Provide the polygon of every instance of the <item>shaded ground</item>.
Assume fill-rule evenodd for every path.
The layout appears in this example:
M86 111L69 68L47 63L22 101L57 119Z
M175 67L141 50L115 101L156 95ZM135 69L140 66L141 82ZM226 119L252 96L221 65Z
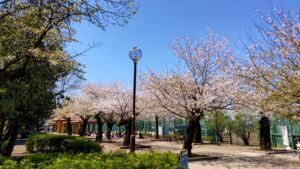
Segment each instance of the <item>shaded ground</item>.
M192 169L257 169L300 169L300 161L298 157L294 152L280 151L278 152L274 151L270 154L259 150L259 147L250 147L234 145L227 145L229 144L219 145L206 144L202 145L193 145L193 153L201 155L207 155L211 157L218 157L214 159L202 159L201 161L197 161L189 162L189 168ZM136 151L139 153L147 151L158 151L163 152L170 151L175 153L179 153L182 148L182 144L181 143L162 141L152 141L149 139L137 139L137 143L145 145L151 145L152 149L137 149ZM122 140L117 139L114 143L104 143L105 151L114 151L118 150Z
M225 145L216 145L207 144L203 145L193 145L193 153L200 155L204 155L212 157L218 157L213 159L202 159L201 161L197 161L189 162L189 168L192 169L258 169L300 169L300 161L298 157L295 152L287 151L273 151L270 153L260 151L258 147L251 147L223 144ZM181 143L162 141L152 141L149 139L137 139L137 144L146 145L150 145L152 148L137 149L136 152L140 153L153 150L154 151L165 152L170 151L175 153L179 153L182 148L182 144ZM104 147L104 151L106 152L119 150L122 143L122 139L114 139L112 143L102 143ZM25 147L22 143L14 147L13 156L25 156ZM123 151L129 151L128 149L122 150Z

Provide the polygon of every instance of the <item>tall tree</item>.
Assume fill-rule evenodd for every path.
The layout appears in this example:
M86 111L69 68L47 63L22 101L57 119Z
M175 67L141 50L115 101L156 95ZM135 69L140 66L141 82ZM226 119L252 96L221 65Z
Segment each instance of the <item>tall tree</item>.
M73 1L69 0L65 1L39 0L35 1L27 0L6 0L0 2L0 105L0 114L1 118L0 123L0 139L0 146L5 140L9 142L5 155L10 155L16 136L20 129L26 126L30 126L35 119L36 123L41 123L45 118L50 116L55 102L64 98L64 94L68 88L65 84L66 80L69 75L75 75L79 80L82 76L81 65L67 52L64 49L67 43L77 41L74 39L75 31L73 27L74 23L79 23L86 20L104 30L110 24L125 25L132 14L136 12L137 7L135 1L107 1L99 0L87 1L83 0L77 1ZM31 117L26 122L27 117ZM23 97L16 98L18 95ZM15 93L14 97L11 93ZM16 125L12 125L16 122Z
M75 41L74 36L75 32L74 23L79 23L83 21L87 21L104 30L108 25L113 24L122 25L126 24L128 19L137 11L137 3L133 0L118 0L114 1L110 0L93 0L89 1L83 0L76 1L72 0L68 0L64 1L60 0L56 1L48 0L38 0L34 1L28 0L6 0L0 3L0 44L0 62L2 66L0 68L0 82L15 79L24 76L27 70L28 62L32 62L39 63L41 57L46 58L47 61L55 61L63 55L58 53L50 53L53 55L49 55L49 51L55 47L63 47L56 44L62 44ZM61 50L55 50L58 52Z
M125 125L125 136L123 144L128 146L130 142L132 115L132 92L128 89L117 82L112 83L104 84L90 84L86 86L83 90L83 92L92 97L94 105L96 112L102 111L101 118L108 124L108 128L107 137L110 138L111 136L111 132L113 125L117 122L119 122L119 125Z
M269 14L262 14L262 23L256 25L261 37L255 39L250 36L250 44L246 47L248 54L249 65L251 66L251 71L248 72L253 80L260 79L256 84L270 93L267 99L270 103L277 103L273 105L273 111L290 118L299 118L300 114L300 44L299 38L300 36L300 29L299 22L300 24L299 12L287 11L282 10L276 7L275 6L273 12Z
M156 99L159 106L169 112L188 120L187 130L183 148L188 150L190 156L191 155L192 143L195 138L197 142L201 142L201 131L199 119L207 112L225 108L230 105L230 101L228 98L226 93L232 88L233 81L227 77L227 67L230 66L233 56L231 50L227 47L227 38L221 38L216 34L209 32L208 39L206 40L193 37L178 37L171 47L174 53L180 60L180 64L178 65L176 70L171 70L166 74L155 73L151 70L147 76L147 86Z
M0 120L1 126L5 126L1 130L0 140L0 144L3 144L7 140L8 144L3 155L10 155L12 151L15 141L20 130L25 127L28 129L35 127L38 125L52 114L52 110L55 109L57 97L61 95L55 92L56 86L56 82L57 78L61 76L61 73L65 74L64 68L62 69L57 65L53 65L49 71L40 71L43 67L43 65L38 66L29 64L31 65L27 68L30 68L32 72L21 78L6 82L1 86L4 91L0 96L1 97L0 108L0 115L5 118Z
M88 122L94 115L96 110L94 106L93 108L93 100L89 96L84 93L81 93L75 97L74 102L74 107L76 108L75 115L78 115L81 119L82 120L82 124L79 131L79 136L81 136L81 137L85 136L87 127L88 126Z

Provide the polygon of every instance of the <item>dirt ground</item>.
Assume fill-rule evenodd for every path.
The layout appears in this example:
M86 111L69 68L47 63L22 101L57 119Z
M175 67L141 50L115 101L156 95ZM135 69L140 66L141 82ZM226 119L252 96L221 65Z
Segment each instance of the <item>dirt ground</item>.
M198 161L189 162L189 169L300 169L300 161L298 157L295 152L291 151L273 151L268 153L263 151L259 151L259 147L250 147L234 145L225 144L219 145L207 144L202 145L194 145L192 151L194 154L203 155L210 157L215 157L212 159L206 159L204 158ZM179 153L182 148L182 143L171 142L163 141L152 141L149 139L137 139L137 144L146 145L150 145L152 149L137 149L136 152L141 153L147 151L158 151L163 152L170 151L175 153ZM112 143L104 143L104 151L108 152L118 150L121 144L122 140L117 139Z
M192 151L195 154L211 157L214 159L209 159L204 158L197 161L189 162L189 169L300 169L300 161L298 157L295 152L291 151L276 151L266 152L260 151L258 147L251 147L232 145L225 144L219 145L206 144L202 145L194 145ZM151 148L136 149L136 153L141 153L152 150L154 151L165 152L170 151L175 153L179 153L182 148L182 144L181 143L162 141L153 141L149 139L136 139L137 144L151 146ZM110 143L102 143L104 147L105 152L115 151L119 150L122 143L122 139L115 139ZM25 145L16 145L13 152L13 156L21 156L25 154ZM124 151L130 151L127 149L121 149Z

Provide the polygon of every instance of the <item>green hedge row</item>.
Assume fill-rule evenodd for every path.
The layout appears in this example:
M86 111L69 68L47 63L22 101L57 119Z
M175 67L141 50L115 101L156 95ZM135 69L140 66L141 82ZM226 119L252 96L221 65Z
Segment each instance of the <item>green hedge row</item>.
M24 159L18 165L11 160L6 160L0 167L0 169L32 169L36 168L43 169L180 169L179 159L177 154L169 153L157 153L153 152L141 154L136 154L120 152L114 152L116 153L100 154L102 153L78 154L42 154L40 153L29 156Z
M26 140L26 148L27 152L61 152L80 153L84 153L97 152L102 151L102 147L97 143L87 140L84 138L72 136L63 135L59 135L40 133L36 133L38 134L33 134L28 136Z

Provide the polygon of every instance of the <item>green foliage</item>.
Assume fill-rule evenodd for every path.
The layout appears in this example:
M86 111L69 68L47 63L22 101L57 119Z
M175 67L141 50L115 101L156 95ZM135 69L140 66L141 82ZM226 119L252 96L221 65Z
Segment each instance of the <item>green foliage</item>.
M258 119L254 116L249 114L243 113L238 113L234 118L233 125L233 129L236 134L240 136L241 135L246 132L253 132L257 131L258 127Z
M25 144L27 152L33 152L35 147L35 144L38 138L43 137L47 134L44 133L34 133L36 134L32 134L27 137Z
M236 115L233 122L233 131L240 137L241 137L245 144L245 145L249 145L249 141L250 135L252 132L256 132L259 126L258 125L258 119L253 115L246 113L240 113Z
M0 148L0 150L1 154L7 154L7 150L6 149L8 144L8 140L7 140L3 142Z
M126 1L84 0L74 1L68 0L58 1L40 0L42 1L22 0L6 0L0 2L0 96L1 100L0 105L0 124L2 131L0 131L0 138L8 138L15 139L9 133L17 133L23 128L32 129L39 125L52 115L54 108L64 99L66 90L75 88L83 77L82 65L77 61L74 56L65 50L67 43L76 42L75 35L74 23L79 23L85 20L103 29L112 24L125 25L127 21L137 10L137 3L133 0ZM35 146L43 151L48 141L43 140ZM14 131L5 133L4 128L9 128ZM10 146L7 154L11 153L12 149ZM14 130L11 126L15 126Z
M177 154L169 153L157 153L153 152L142 154L128 154L124 152L118 151L119 152L104 154L95 153L89 154L56 154L58 153L50 154L36 154L32 156L29 156L22 160L18 168L25 169L39 168L46 169L75 169L79 168L86 169L84 168L93 169L133 169L131 168L140 169L153 169L151 168L160 169L180 169L179 162L179 158Z
M38 134L34 134L30 135L26 141L26 150L29 152L35 152L33 151L42 152L63 152L61 151L76 153L83 153L98 152L102 150L102 147L97 143L92 142L83 138L76 137L74 136L60 135L37 133Z
M0 167L7 159L8 158L1 155L0 156Z
M91 141L86 140L82 138L79 138L75 139L66 139L62 142L61 146L62 145L65 152L72 153L83 153L98 152L102 150L102 148L99 144L91 142Z
M224 113L219 111L213 111L215 112L207 113L208 120L207 122L208 126L207 127L213 131L218 135L219 139L219 141L223 142L223 138L225 133L225 129L228 129L228 131L230 127L229 124L231 120L231 118Z
M28 169L35 168L44 168L46 166L52 165L54 160L55 159L60 155L57 153L46 154L40 153L36 153L27 157L20 162L19 168L24 168Z
M15 161L11 160L5 160L1 166L0 164L0 169L17 169L17 163L16 165Z
M6 157L0 155L0 169L16 169L17 167L16 163L14 163L16 162Z

